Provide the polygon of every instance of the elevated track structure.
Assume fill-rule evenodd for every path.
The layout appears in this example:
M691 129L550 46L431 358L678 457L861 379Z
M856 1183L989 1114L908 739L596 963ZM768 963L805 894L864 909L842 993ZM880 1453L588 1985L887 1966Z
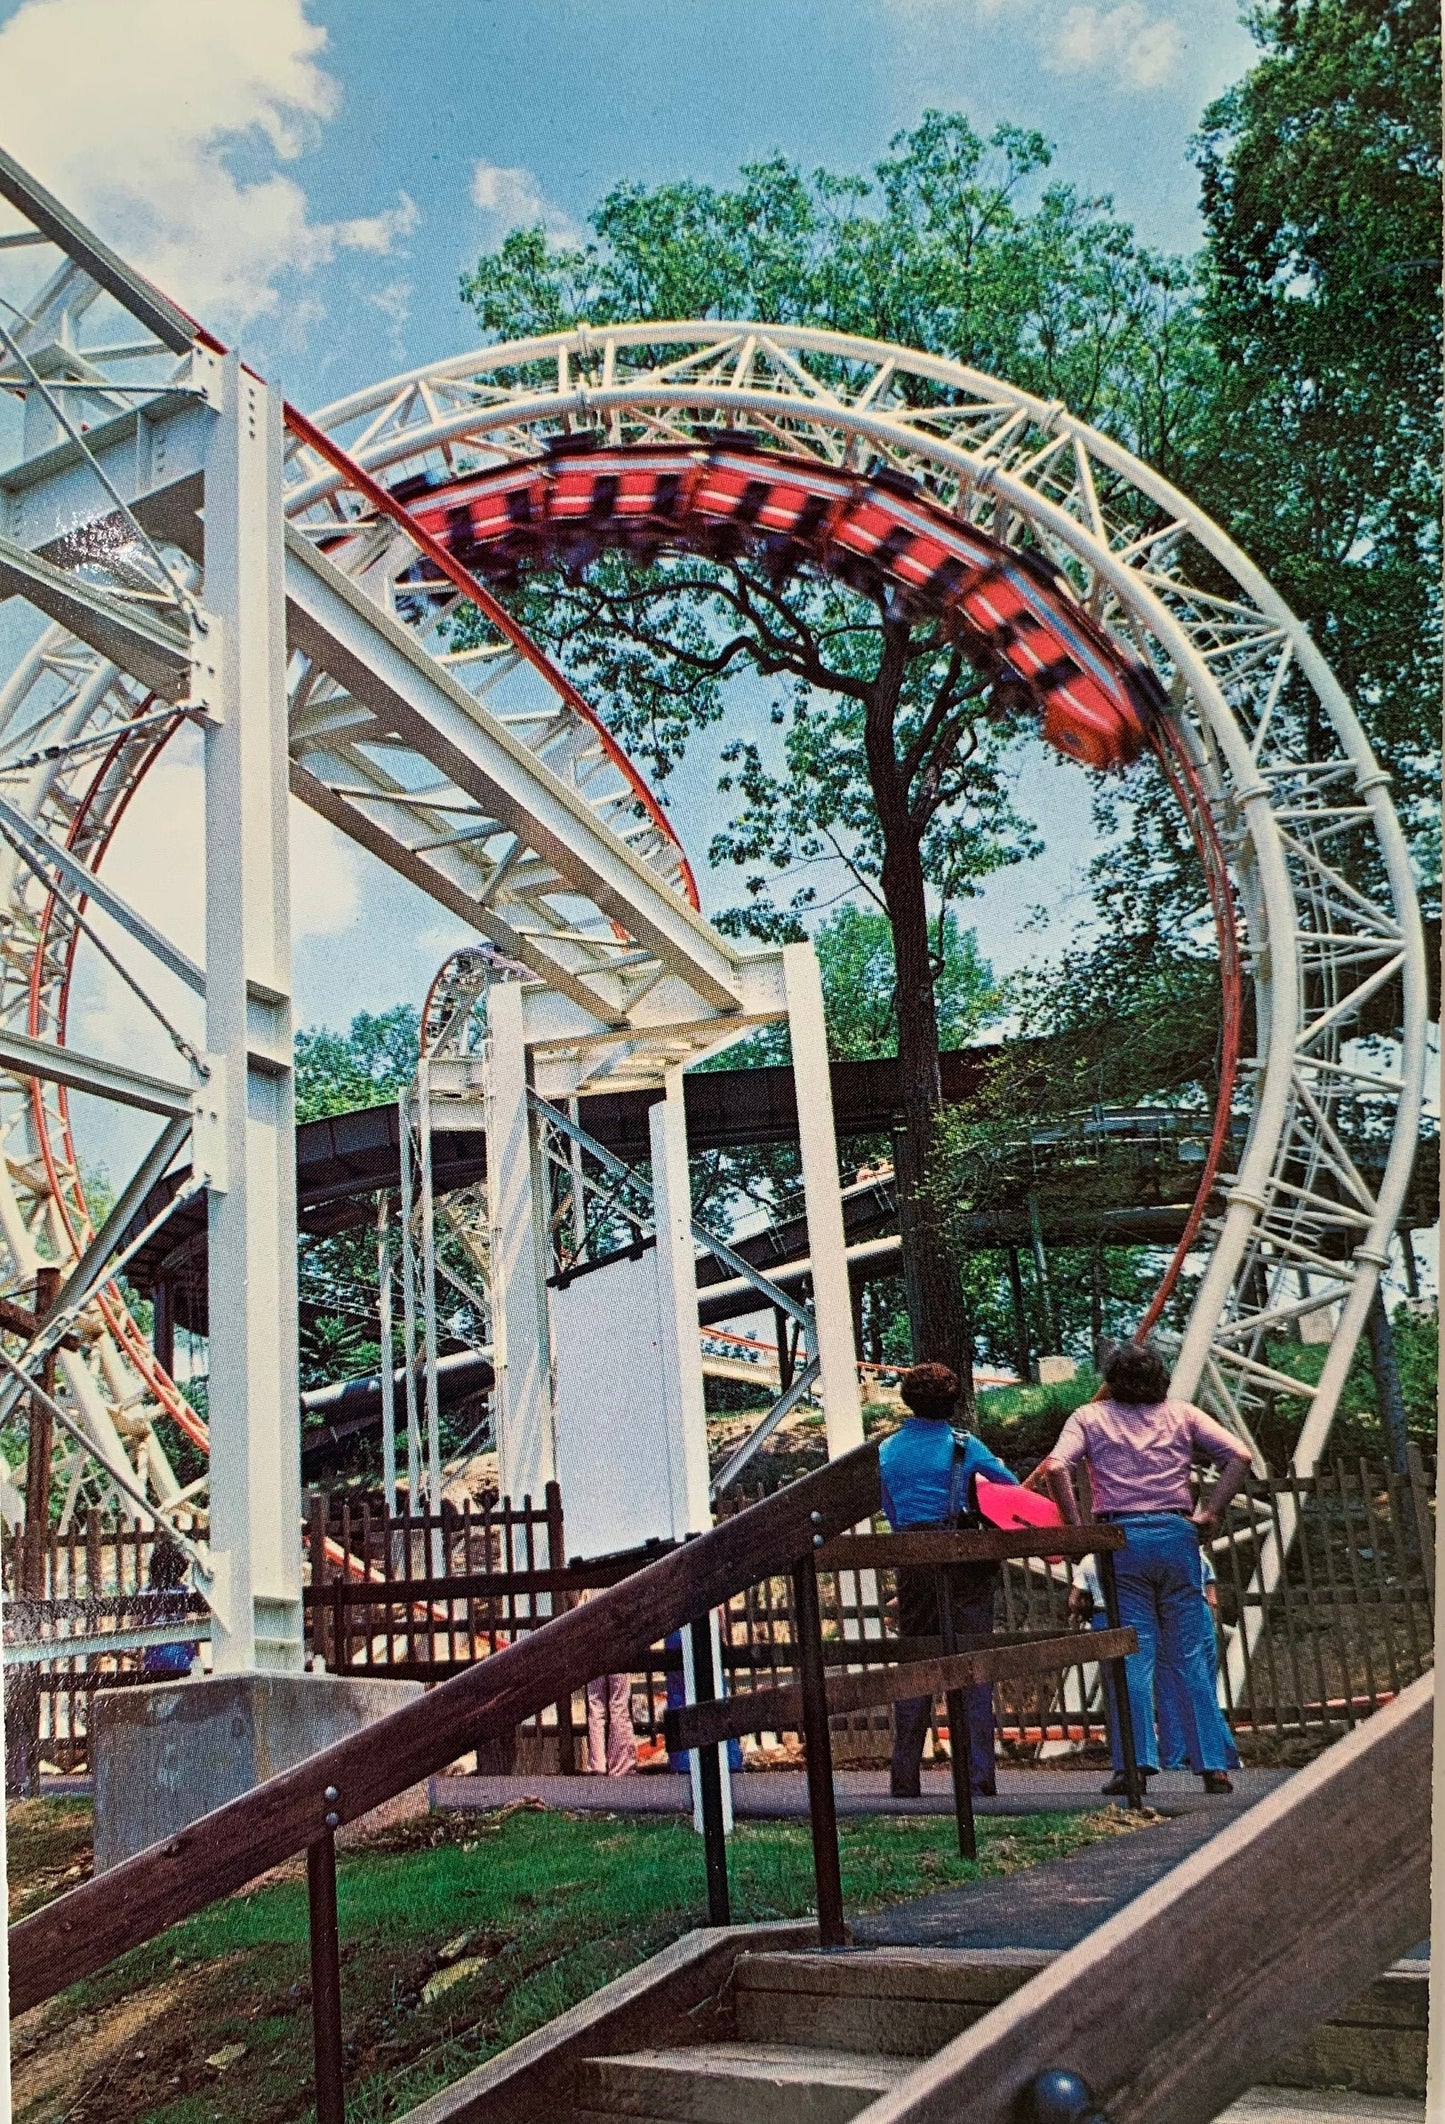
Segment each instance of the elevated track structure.
M0 581L12 660L0 700L0 1287L21 1299L52 1264L60 1290L19 1356L1 1350L0 1419L29 1395L59 1426L67 1488L172 1525L213 1605L218 1669L298 1666L302 1646L287 790L487 941L484 1044L452 1037L479 997L432 997L418 1097L485 1123L487 1263L503 1480L538 1493L559 1453L549 1362L548 1158L570 1165L578 1100L645 1092L673 1526L686 1533L708 1518L683 1070L761 1021L790 1020L812 1291L795 1311L836 1452L862 1435L818 970L809 947L747 949L706 920L678 831L598 715L506 610L507 585L538 562L583 567L601 550L761 553L777 571L823 570L885 605L931 615L1062 753L1101 770L1153 753L1201 855L1201 920L1214 923L1224 991L1224 1087L1199 1188L1165 1284L1192 1254L1204 1263L1173 1375L1253 1444L1252 1413L1271 1394L1303 1403L1296 1465L1315 1464L1395 1232L1419 1135L1428 1010L1424 943L1404 837L1357 715L1308 634L1245 555L1184 494L1068 410L941 357L800 327L684 320L576 330L462 352L303 416L0 154ZM138 788L186 723L203 733L205 964L106 884L104 859ZM191 1176L170 1203L205 1196L211 1351L208 1418L191 1409L125 1304L116 1275L148 1236L132 1219L191 1138ZM78 1048L67 1035L80 951L101 953L154 1019L173 1061L163 1074ZM68 1100L77 1090L156 1116L155 1143L103 1218L88 1203ZM1327 1310L1336 1323L1320 1379L1308 1385L1270 1364L1270 1339ZM1386 1058L1359 1050L1372 1005L1391 988L1402 1001ZM209 1453L209 1487L184 1486L173 1468L178 1436ZM1244 983L1253 987L1254 1052L1242 1052ZM1381 1148L1368 1176L1349 1147L1367 1133Z

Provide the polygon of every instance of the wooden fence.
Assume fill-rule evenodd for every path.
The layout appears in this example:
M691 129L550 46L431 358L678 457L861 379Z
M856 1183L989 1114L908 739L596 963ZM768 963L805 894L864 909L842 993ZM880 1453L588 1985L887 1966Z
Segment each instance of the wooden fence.
M1408 1472L1401 1477L1361 1460L1332 1462L1307 1481L1286 1477L1248 1486L1216 1551L1221 1626L1231 1633L1248 1617L1240 1688L1225 1691L1236 1733L1265 1745L1324 1743L1398 1694L1433 1661L1433 1473L1412 1448ZM552 1484L543 1498L396 1517L356 1494L311 1495L306 1514L308 1649L330 1669L440 1681L528 1634L592 1587L612 1582L641 1558L581 1568L567 1566L562 1498ZM45 1591L55 1602L116 1601L145 1587L152 1536L89 1517L51 1540ZM928 1653L923 1641L899 1643L890 1572L819 1574L826 1659L849 1668ZM790 1584L785 1576L736 1594L722 1617L722 1662L729 1692L780 1685L791 1677L795 1637ZM90 1706L98 1690L142 1681L139 1652L54 1662L40 1669L42 1757L60 1770L85 1766ZM1000 1686L995 1697L1002 1741L1025 1756L1104 1737L1098 1705L1071 1676L1061 1690L1049 1680ZM515 1746L493 1751L492 1766L533 1772L581 1766L586 1702L581 1696L520 1728ZM999 1621L1008 1630L1058 1630L1066 1621L1068 1573L1014 1564L1004 1570ZM680 1695L681 1645L660 1646L633 1678L633 1716L644 1761L661 1756L663 1712ZM851 1714L836 1725L836 1760L857 1766L885 1761L891 1744L887 1710ZM1264 1599L1250 1589L1261 1546L1281 1540L1292 1518L1296 1529L1283 1575ZM759 1761L797 1759L797 1736L762 1732L753 1738ZM13 1536L3 1548L6 1587L16 1585L19 1545Z
M43 1590L31 1601L16 1594L22 1580L24 1533L6 1535L2 1548L7 1642L17 1633L30 1637L119 1629L131 1618L149 1620L144 1601L155 1538L153 1530L118 1523L115 1518L93 1511L77 1514L66 1529L51 1531L43 1560ZM32 1719L38 1714L39 1752L44 1764L65 1773L87 1767L91 1708L98 1690L134 1686L144 1680L139 1649L75 1659L58 1656L41 1666L7 1670L7 1703L29 1703Z

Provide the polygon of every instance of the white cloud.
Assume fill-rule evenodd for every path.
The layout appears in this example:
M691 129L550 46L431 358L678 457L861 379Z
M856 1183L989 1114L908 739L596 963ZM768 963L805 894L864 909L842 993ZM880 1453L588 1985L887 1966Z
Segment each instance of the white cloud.
M1178 20L1160 0L1117 0L1113 6L1099 6L1083 0L1062 10L1054 0L885 0L890 12L907 21L936 27L944 18L1024 30L1047 71L1057 74L1092 74L1104 77L1109 86L1129 90L1154 89L1177 80L1186 54L1186 38Z
M369 305L382 313L399 333L409 318L413 285L409 280L397 279L370 293L366 298Z
M475 165L471 189L472 200L491 224L490 235L497 241L513 228L542 224L555 242L581 244L582 232L567 214L547 198L534 174L524 167L504 166L480 160Z
M1083 3L1069 8L1055 30L1045 37L1041 53L1047 68L1057 73L1098 72L1111 76L1117 85L1143 90L1159 87L1174 77L1184 53L1184 38L1177 21L1150 12L1139 0L1124 0L1109 9Z
M234 329L278 307L282 278L312 272L344 249L386 255L416 226L417 208L404 193L390 209L350 220L316 221L300 183L278 166L295 162L339 108L339 87L318 63L327 33L306 17L306 0L245 0L243 5L199 5L196 0L26 0L0 30L0 135L9 151L178 301L218 328Z

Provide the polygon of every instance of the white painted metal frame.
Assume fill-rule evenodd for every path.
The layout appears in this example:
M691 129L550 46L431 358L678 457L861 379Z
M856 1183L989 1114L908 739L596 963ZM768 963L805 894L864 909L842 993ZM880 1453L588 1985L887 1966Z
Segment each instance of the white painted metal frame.
M553 437L591 429L610 443L672 441L742 428L775 448L854 468L881 463L915 476L940 503L1008 538L1033 542L1066 571L1086 605L1157 669L1228 842L1255 988L1260 1040L1247 1087L1251 1127L1175 1368L1176 1390L1203 1394L1246 1438L1263 1393L1293 1393L1309 1403L1296 1462L1307 1469L1318 1455L1401 1208L1418 1132L1425 1051L1424 943L1404 838L1357 717L1308 634L1228 537L1169 483L1065 410L956 363L838 334L760 325L673 321L570 332L468 352L342 400L320 418L376 476L446 477L535 454ZM1342 1307L1324 1376L1313 1389L1267 1367L1263 1342L1282 1318ZM1393 1072L1358 1071L1349 1048L1352 1026L1372 993L1397 979L1403 992L1402 1035ZM1391 1144L1382 1179L1373 1187L1345 1154L1341 1125L1362 1099L1380 1107ZM293 521L312 521L337 498L335 478L294 461ZM1316 1271L1308 1298L1285 1297L1286 1279L1301 1265ZM1316 757L1304 756L1303 731L1315 722Z
M1293 1392L1309 1402L1297 1462L1318 1456L1398 1217L1417 1135L1426 1036L1423 945L1404 839L1358 721L1307 634L1223 533L1163 480L1063 410L954 363L829 333L684 321L574 332L461 355L345 400L321 420L382 485L534 455L550 438L587 428L612 441L683 441L727 427L839 467L887 464L912 474L945 506L1048 553L1097 617L1155 665L1227 839L1253 973L1260 1040L1247 1088L1251 1125L1176 1367L1176 1388L1205 1395L1246 1438L1262 1395ZM601 1085L653 1084L784 1003L778 958L741 952L692 912L679 844L596 728L501 637L456 642L461 591L421 577L416 540L304 439L286 457L291 787L546 983L517 1002L509 1122L524 1117L527 1076L550 1098ZM13 566L0 590L66 613L24 653L0 694L0 786L10 819L65 856L50 877L94 871L135 787L184 711L224 724L226 679L200 565L199 482L227 407L226 365L193 327L0 157L0 187L25 241L0 253L0 278L33 255L47 267L0 348L0 398L20 408L19 462L0 474L0 533ZM8 841L0 853L0 1138L0 1226L16 1284L47 1254L71 1259L92 1240L62 1085L36 1073L62 1039L76 914ZM204 1437L112 1290L99 1294L89 1353L64 1359L66 1386L105 1464L128 1436L157 1500L178 1491L150 1422L157 1408ZM1340 1308L1325 1374L1313 1390L1269 1369L1264 1340L1286 1319ZM266 1130L285 1104L284 967L260 978L246 1038L266 1059L247 1079L279 1087ZM1369 996L1398 980L1404 1015L1393 1075L1358 1067L1350 1035ZM1372 1104L1391 1148L1379 1181L1351 1161L1346 1138L1362 1103ZM535 1312L536 1275L521 1277L506 1263L507 1306ZM530 1332L532 1394L544 1393L545 1317ZM178 704L177 720L157 722L156 692ZM519 1197L506 1228L523 1259Z

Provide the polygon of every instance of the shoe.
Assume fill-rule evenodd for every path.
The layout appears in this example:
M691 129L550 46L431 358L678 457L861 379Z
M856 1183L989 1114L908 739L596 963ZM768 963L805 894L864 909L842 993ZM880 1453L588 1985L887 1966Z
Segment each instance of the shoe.
M1100 1789L1103 1795L1112 1797L1127 1796L1127 1786L1124 1773L1120 1770ZM1154 1769L1141 1766L1137 1773L1141 1785L1146 1784L1148 1779L1156 1774Z
M890 1782L890 1796L896 1799L917 1799L921 1797L921 1789L919 1785L905 1786Z
M1206 1771L1202 1773L1203 1788L1207 1794L1226 1795L1233 1793L1234 1787L1228 1774L1222 1771Z

